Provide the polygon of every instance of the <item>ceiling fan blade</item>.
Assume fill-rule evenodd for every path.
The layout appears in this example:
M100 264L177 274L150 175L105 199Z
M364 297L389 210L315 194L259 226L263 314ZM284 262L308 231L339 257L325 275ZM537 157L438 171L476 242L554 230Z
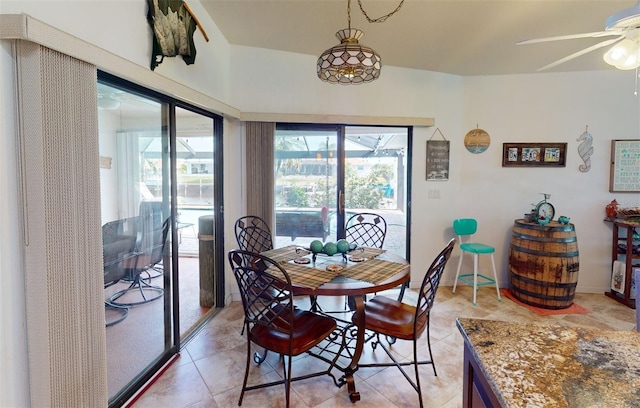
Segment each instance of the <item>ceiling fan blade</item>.
M607 40L581 50L577 52L553 62L536 70L541 71L549 69L568 61L588 53L597 49L611 45L625 38L625 36L621 34L618 38Z
M572 39L585 38L595 38L609 36L618 36L623 34L623 30L609 30L605 31L602 31L586 33L567 35L551 37L533 39L518 41L517 45L529 44L545 42L564 40Z

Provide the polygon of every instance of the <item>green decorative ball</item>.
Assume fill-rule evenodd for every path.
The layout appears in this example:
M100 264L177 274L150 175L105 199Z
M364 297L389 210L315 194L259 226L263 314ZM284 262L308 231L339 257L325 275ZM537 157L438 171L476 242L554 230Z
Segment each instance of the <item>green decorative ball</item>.
M323 248L324 246L322 242L318 240L315 240L310 243L310 250L314 253L319 253L323 251Z
M339 239L336 244L337 248L337 251L341 253L345 253L349 251L350 245L348 241L344 239Z
M337 247L335 243L331 242L327 242L324 246L324 253L330 256L335 255L337 252Z

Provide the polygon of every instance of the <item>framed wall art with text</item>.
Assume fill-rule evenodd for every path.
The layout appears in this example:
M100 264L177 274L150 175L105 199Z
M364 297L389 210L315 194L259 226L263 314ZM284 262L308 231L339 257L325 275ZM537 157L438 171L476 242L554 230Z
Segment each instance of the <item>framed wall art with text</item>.
M640 192L640 140L612 140L611 151L610 192L631 192L636 193Z
M541 143L531 142L529 143L503 143L503 150L502 167L566 167L566 159L567 143Z

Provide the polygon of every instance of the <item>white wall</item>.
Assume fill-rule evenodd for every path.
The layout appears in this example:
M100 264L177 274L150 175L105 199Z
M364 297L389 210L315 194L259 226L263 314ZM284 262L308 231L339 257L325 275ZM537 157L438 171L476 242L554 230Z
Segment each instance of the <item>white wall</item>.
M577 290L583 292L603 292L610 284L611 252L611 226L603 222L605 205L615 198L627 205L640 205L640 194L609 194L610 154L610 140L639 138L639 100L634 95L634 72L611 71L465 78L465 127L471 130L477 123L492 135L492 147L485 153L478 156L463 152L463 187L466 192L462 212L479 216L485 227L482 237L500 244L504 250L499 254L505 279L509 240L508 232L513 220L529 210L530 204L542 199L541 192L549 193L559 215L568 215L575 226L580 254L580 270ZM523 141L557 142L568 142L567 163L566 168L501 168L501 143ZM579 155L577 139L587 128L593 137L594 152L591 158L591 170L583 174L577 167L583 163ZM484 203L479 204L473 197L484 197Z
M147 0L114 0L106 1L84 0L69 1L51 0L1 0L0 5L0 14L26 14L143 67L150 67L152 47L152 35L151 28L146 19L147 9ZM228 102L230 91L229 83L230 59L230 49L229 44L205 11L199 1L189 1L189 6L204 28L210 40L208 43L197 29L194 35L196 54L195 64L186 65L181 57L167 58L156 68L154 72L181 83L204 94L213 95L221 102ZM189 95L180 95L184 99L189 99Z

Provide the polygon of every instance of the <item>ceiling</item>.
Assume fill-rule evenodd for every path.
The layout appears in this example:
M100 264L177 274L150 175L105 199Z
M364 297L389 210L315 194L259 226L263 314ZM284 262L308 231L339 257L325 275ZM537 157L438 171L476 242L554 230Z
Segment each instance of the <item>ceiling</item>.
M586 38L525 45L515 45L520 40L605 30L605 21L611 14L635 6L635 1L601 0L494 0L406 0L400 11L383 23L377 24L368 23L358 5L358 0L351 0L351 27L361 29L365 34L360 43L371 47L381 55L383 65L409 68L467 76L534 73L540 67L599 42L603 38ZM347 0L201 0L202 4L230 44L272 49L319 56L323 51L338 43L335 32L347 27ZM604 47L544 72L553 72L614 69L602 60ZM394 11L400 0L361 0L365 10L372 19Z

